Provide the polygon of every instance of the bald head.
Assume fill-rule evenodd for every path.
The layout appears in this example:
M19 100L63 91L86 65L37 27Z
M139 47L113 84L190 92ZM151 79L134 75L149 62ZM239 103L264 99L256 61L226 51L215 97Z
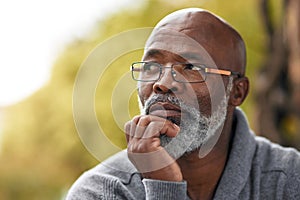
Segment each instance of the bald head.
M152 33L147 42L146 48L151 49L156 49L157 48L166 50L181 55L182 51L188 51L189 48L198 53L205 64L215 67L240 72L243 76L245 72L246 58L245 45L239 33L232 28L229 24L219 17L206 10L195 8L190 8L177 11L168 15L159 22Z

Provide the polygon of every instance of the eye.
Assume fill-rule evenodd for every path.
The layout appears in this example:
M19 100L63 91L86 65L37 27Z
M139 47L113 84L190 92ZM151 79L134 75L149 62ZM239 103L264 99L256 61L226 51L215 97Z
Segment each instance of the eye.
M146 71L153 69L153 64L151 63L144 63L143 66L143 70Z
M142 68L143 72L150 73L155 73L159 71L159 65L157 63L149 62L147 63L143 63L143 64Z
M184 64L183 69L186 70L199 71L203 69L199 66L194 65L196 64L186 63L188 64Z

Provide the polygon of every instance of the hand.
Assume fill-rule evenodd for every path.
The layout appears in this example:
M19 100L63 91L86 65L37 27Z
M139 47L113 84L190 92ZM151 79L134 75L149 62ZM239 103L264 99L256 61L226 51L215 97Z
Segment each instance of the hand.
M176 161L169 155L161 145L159 136L162 134L165 134L169 137L175 137L179 131L179 127L175 124L170 121L163 118L157 116L147 115L141 115L135 117L130 121L125 124L126 138L128 146L127 150L129 159L133 164L137 168L144 178L155 179L169 181L182 181L182 174L179 166Z

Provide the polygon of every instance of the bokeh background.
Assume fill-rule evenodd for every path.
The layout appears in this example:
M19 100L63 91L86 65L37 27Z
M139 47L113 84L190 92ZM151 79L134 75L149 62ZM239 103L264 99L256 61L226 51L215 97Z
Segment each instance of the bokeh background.
M78 70L91 51L104 41L120 32L137 28L152 27L165 15L175 10L187 7L201 7L212 11L225 19L241 33L247 45L248 64L246 73L251 82L251 88L249 96L242 107L247 114L251 126L257 135L262 135L285 146L290 146L300 149L300 41L300 0L205 0L183 0L171 1L163 0L121 1L106 9L111 12L98 11L103 15L94 15L94 24L83 34L73 33L74 37L61 41L62 45L54 58L50 68L47 81L34 92L28 95L24 99L0 106L0 200L63 199L68 189L81 173L102 161L92 156L82 143L75 126L72 110L72 99L74 83ZM128 71L131 62L139 60L142 54L142 50L136 50L120 56L114 60L98 82L98 86L95 92L95 111L100 125L111 142L120 148L126 148L125 139L122 130L117 124L113 116L111 103L114 87L119 79ZM135 93L130 94L129 101L125 90L118 100L120 107L127 106L131 116L138 113L138 106ZM15 71L15 82L20 86L24 84L21 80L22 73ZM19 34L11 34L15 37L22 37L22 25L15 21L12 26L20 26ZM16 7L25 9L29 6L35 6L37 10L44 3L29 5L16 5ZM2 74L5 78L5 71L8 66L0 64ZM93 132L93 127L86 126L86 133ZM99 1L99 6L105 6L106 1ZM5 93L0 93L0 99L5 100ZM109 151L108 146L102 145L102 150ZM107 48L107 55L114 50ZM69 9L72 9L72 1L69 1ZM51 15L55 16L55 6ZM16 54L14 59L18 59L20 55ZM1 81L2 87L7 83ZM16 16L19 13L12 10ZM11 19L7 18L2 20L8 21ZM52 31L60 33L58 29ZM56 7L59 11L59 2ZM68 15L67 8L64 14ZM3 51L1 56L6 56ZM26 72L26 64L23 68ZM18 90L17 87L10 90ZM38 75L32 73L33 77Z

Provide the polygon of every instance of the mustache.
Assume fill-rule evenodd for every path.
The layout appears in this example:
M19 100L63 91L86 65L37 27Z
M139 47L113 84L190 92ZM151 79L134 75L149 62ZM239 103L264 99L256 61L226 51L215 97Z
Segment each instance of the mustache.
M146 100L144 108L144 112L146 115L149 114L149 110L151 106L157 103L161 102L165 103L166 102L175 105L179 107L183 104L183 101L176 97L169 94L156 94Z

